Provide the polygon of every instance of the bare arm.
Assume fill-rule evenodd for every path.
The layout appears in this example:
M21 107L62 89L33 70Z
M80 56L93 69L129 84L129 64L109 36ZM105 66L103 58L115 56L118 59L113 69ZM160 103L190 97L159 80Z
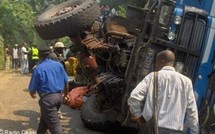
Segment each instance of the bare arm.
M33 99L36 98L36 92L30 92L30 95Z
M140 82L131 93L129 99L128 97L128 102L127 100L129 107L130 105L130 111L133 116L138 119L138 118L142 117L143 106L144 102L143 102L145 99L147 92L148 91L149 83L151 80L151 74L150 74L144 78L143 81Z

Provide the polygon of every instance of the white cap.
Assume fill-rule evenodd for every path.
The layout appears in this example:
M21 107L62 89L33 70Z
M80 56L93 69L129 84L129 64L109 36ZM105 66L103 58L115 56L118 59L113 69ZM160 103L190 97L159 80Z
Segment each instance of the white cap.
M54 48L65 48L64 44L61 42L56 42L54 46Z
M18 45L19 44L15 44L16 48Z

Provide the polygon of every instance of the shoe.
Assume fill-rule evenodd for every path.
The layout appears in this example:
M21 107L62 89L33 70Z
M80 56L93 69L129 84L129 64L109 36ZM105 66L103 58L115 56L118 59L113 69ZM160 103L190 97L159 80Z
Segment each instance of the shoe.
M64 117L61 115L59 115L59 119L63 119Z
M58 113L59 119L63 119L64 118L60 110L56 113Z

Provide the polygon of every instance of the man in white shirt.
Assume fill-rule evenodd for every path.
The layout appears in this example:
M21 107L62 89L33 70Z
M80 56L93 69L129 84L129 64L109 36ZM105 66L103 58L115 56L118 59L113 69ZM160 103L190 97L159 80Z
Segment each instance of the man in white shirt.
M15 44L13 49L12 50L12 67L16 70L17 70L19 66L19 62L18 49L18 44Z
M27 48L27 44L25 43L24 43L21 49L21 54L22 64L22 68L21 73L23 74L27 74L28 72L28 52L26 46Z
M198 134L199 132L198 113L191 80L187 77L175 71L175 68L173 67L175 60L175 56L173 52L169 50L165 50L157 54L156 61L156 66L158 70L158 97L157 106L158 120L159 134L168 134L172 133L177 134L181 134L184 128L184 123L185 115L186 113L186 118L189 123L189 126L191 134ZM131 93L127 103L130 107L131 114L136 118L138 122L148 121L152 118L153 114L153 90L154 72L152 72L143 79L135 88ZM145 104L142 102L145 101Z

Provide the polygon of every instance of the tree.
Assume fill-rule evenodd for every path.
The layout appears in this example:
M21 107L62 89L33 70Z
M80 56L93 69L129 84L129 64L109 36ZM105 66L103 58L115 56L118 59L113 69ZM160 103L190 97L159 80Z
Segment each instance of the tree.
M35 44L46 44L50 42L51 41L45 41L40 38L36 32L34 28L34 22L36 18L36 16L42 13L43 12L52 5L52 6L60 3L65 1L67 0L4 0L0 1L0 30L1 34L4 39L4 43L7 44L14 44L16 43L21 44L24 42L32 42Z
M28 42L34 40L36 37L35 31L34 30L33 23L35 16L34 12L32 12L32 10L31 6L24 2L17 1L13 2L10 2L5 0L1 2L0 9L0 30L3 37L5 41L5 43L10 44Z
M32 8L34 12L38 15L42 13L43 12L48 8L52 7L53 6L61 3L66 1L68 0L21 0L27 2Z
M2 40L0 42L0 65L4 65L4 63L2 59L3 54L1 54L4 50L4 48L3 50L5 44L9 44L10 46L8 47L12 47L15 44L23 44L24 42L28 43L32 42L37 45L44 44L49 44L52 42L50 41L45 41L41 39L35 30L34 26L34 22L36 18L36 16L42 13L43 12L52 5L56 5L67 0L0 0L0 36Z

